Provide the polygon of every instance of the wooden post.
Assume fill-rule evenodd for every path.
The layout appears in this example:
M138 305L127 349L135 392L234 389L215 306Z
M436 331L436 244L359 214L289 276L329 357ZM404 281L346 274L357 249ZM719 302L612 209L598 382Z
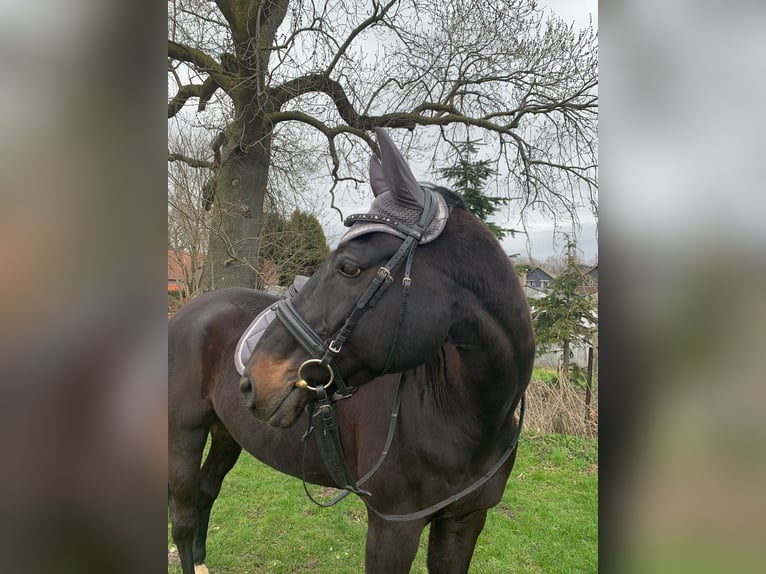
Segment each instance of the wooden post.
M586 389L585 406L586 404L585 419L586 422L590 421L592 417L591 409L592 393L592 381L594 361L593 358L593 346L588 347L588 359L586 381Z

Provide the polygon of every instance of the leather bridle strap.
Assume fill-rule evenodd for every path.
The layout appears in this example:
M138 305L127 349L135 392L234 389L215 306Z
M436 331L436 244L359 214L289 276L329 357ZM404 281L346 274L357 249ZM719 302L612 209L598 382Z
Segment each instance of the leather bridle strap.
M312 328L305 322L295 309L290 299L284 299L277 304L276 314L290 334L300 343L309 355L313 357L321 356L324 351L324 343L316 334Z
M294 307L290 299L287 298L280 301L276 308L276 314L284 326L306 351L311 357L318 357L323 355L325 348L324 343L315 332L303 319ZM350 395L352 391L345 383L333 361L329 361L329 365L334 374L334 381L338 389L339 394L346 396Z
M483 475L475 482L459 492L433 505L419 511L407 514L384 514L372 507L367 499L362 498L368 509L384 520L394 522L403 522L415 520L427 517L453 503L476 490L485 484L502 466L516 449L522 428L526 405L525 393L521 398L520 403L521 403L518 424L510 445L496 463Z
M374 306L392 282L397 270L406 258L408 262L408 271L411 264L412 257L424 231L428 228L436 214L437 206L433 193L429 190L424 190L425 196L424 208L414 229L388 218L375 220L389 225L404 232L407 236L403 241L399 248L384 266L379 269L373 281L368 287L357 302L351 314L346 320L343 326L325 350L321 360L323 364L327 364L338 354L362 315L369 309ZM363 216L354 220L365 220ZM406 286L408 291L409 281Z
M364 491L358 488L376 473L384 461L388 453L394 437L401 403L402 393L405 377L402 372L399 377L394 399L386 440L377 462L356 482L350 481L355 488L351 489L346 488L337 496L329 502L325 503L316 500L309 492L305 479L303 479L304 490L309 499L317 505L325 508L333 506L342 500L352 492L365 495L369 495L368 491ZM325 460L322 450L322 441L317 434L317 441L326 469L332 467L336 470L329 473L337 485L341 483L335 475L339 477L341 481L346 481L350 474L345 461L345 457L337 458L335 453L328 454L337 461L330 464ZM306 476L303 470L305 463L306 441L315 430L313 414L310 410L309 427L303 437L304 445L302 471L302 476ZM340 465L346 466L346 470L340 469ZM337 433L337 427L333 431Z
M369 492L361 490L355 482L351 474L344 456L336 421L335 406L326 393L325 388L319 385L316 389L318 398L317 403L312 405L313 412L310 413L311 428L307 435L313 430L317 438L317 443L322 460L331 477L339 487L359 495L370 496Z

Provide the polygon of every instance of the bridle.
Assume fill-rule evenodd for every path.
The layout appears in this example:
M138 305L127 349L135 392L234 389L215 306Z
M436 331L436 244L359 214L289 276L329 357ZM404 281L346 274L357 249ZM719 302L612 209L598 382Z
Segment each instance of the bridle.
M345 491L328 503L317 502L310 494L304 478L304 490L311 500L321 506L332 506L352 492L363 498L368 508L384 520L399 522L414 520L433 514L481 487L500 469L517 447L525 413L525 396L521 395L513 407L520 403L519 421L510 445L499 459L478 480L459 492L433 505L416 512L400 515L385 515L376 510L366 499L371 494L360 488L381 466L391 446L398 417L404 374L400 375L394 399L387 437L381 455L373 467L356 482L352 477L340 442L334 400L350 397L354 390L346 384L334 361L362 316L374 306L392 283L399 268L404 264L404 271L399 319L386 364L381 375L388 371L396 344L399 330L406 314L408 297L411 286L411 267L415 251L437 213L437 203L433 190L423 186L424 206L414 227L390 217L371 213L350 215L343 223L348 227L360 221L387 225L404 236L402 243L385 265L379 268L374 279L361 296L335 336L324 341L299 314L288 296L276 305L276 316L312 358L301 364L295 386L316 393L318 401L308 403L309 427L303 437L305 458L305 444L311 433L316 436L321 457L331 477ZM311 385L303 376L304 369L311 365L318 365L327 369L330 378L325 384ZM334 382L337 392L331 396L326 392Z
M405 237L398 249L378 271L370 284L359 298L341 327L331 339L323 340L316 332L299 314L289 297L279 301L275 315L312 358L301 364L295 386L316 393L318 401L308 403L309 427L304 436L304 443L312 433L316 434L318 447L326 468L335 482L345 490L344 494L338 497L327 506L335 504L351 491L359 495L370 495L358 487L378 469L387 453L395 430L404 379L402 374L399 379L385 448L374 468L358 481L354 480L347 465L338 432L334 401L349 397L355 390L346 384L336 364L335 360L362 316L377 303L392 283L399 268L404 264L404 271L399 319L386 364L381 375L388 371L396 343L399 329L406 314L408 297L411 286L411 267L416 249L437 214L437 201L431 188L423 187L424 197L423 208L414 226L410 226L392 217L372 213L350 215L344 222L345 226L366 222L386 225ZM325 384L312 386L303 375L304 369L311 365L318 365L327 369L330 378ZM337 392L329 397L327 390L334 382ZM310 499L314 500L308 492L304 480L304 487Z
M400 323L406 311L407 300L411 285L411 268L415 250L437 213L437 202L433 191L424 186L424 206L416 224L411 227L393 218L375 214L358 214L349 216L344 223L347 227L359 222L368 222L387 225L405 236L400 246L384 266L380 267L371 283L360 297L339 331L328 341L324 341L300 315L289 298L281 300L276 307L276 316L312 358L304 362L298 369L298 379L295 386L321 394L334 383L341 398L349 396L353 390L346 384L335 363L335 359L363 315L374 306L392 283L400 266L404 263L405 268L402 283L402 300L400 316ZM310 365L318 365L327 369L329 376L328 382L323 385L312 386L303 376L304 369ZM382 374L388 369L396 342L395 336L387 362Z

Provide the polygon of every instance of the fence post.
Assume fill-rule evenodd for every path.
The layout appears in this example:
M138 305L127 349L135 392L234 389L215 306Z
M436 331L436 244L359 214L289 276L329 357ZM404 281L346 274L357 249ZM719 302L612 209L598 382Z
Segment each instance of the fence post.
M593 348L591 345L588 349L588 356L586 382L586 392L585 403L586 407L585 414L585 421L589 422L592 417L591 409L592 393L592 383L593 367L594 363L593 358Z

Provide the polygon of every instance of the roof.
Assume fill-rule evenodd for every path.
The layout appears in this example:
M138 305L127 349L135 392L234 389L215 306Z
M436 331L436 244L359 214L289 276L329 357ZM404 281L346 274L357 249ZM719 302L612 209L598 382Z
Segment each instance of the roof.
M527 271L527 275L531 275L532 274L537 270L538 270L547 275L552 279L556 279L556 275L539 266L536 266Z
M190 271L192 262L191 255L187 252L176 252L172 250L168 250L168 281L185 281L184 268ZM197 267L200 268L204 262L205 256L203 253L197 254Z

